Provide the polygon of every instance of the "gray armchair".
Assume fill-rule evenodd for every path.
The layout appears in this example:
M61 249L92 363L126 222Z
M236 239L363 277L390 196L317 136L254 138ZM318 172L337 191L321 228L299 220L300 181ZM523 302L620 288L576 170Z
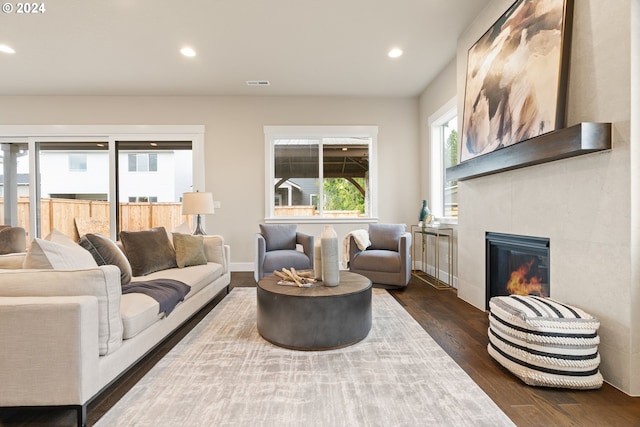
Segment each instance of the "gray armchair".
M260 224L260 233L256 233L256 254L254 274L256 282L266 275L273 274L273 270L279 270L292 267L298 270L313 269L314 249L314 236L297 231L297 226L294 224ZM297 245L301 245L303 251L297 250Z
M411 272L411 257L410 253L411 241L411 234L405 231L406 227L404 224L369 224L369 238L371 245L363 250L359 250L354 238L350 236L349 253L349 270L367 277L375 284L397 287L406 287L409 281Z

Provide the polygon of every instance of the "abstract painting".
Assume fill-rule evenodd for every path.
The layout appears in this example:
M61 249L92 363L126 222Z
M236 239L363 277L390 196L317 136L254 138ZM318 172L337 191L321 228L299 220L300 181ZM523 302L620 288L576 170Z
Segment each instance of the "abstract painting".
M571 25L572 0L517 0L471 48L468 53L460 161L464 161L563 127Z

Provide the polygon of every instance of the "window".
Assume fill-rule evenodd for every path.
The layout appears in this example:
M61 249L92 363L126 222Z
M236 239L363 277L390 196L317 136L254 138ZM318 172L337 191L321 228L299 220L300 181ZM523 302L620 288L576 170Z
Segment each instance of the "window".
M87 153L69 153L68 156L69 167L69 171L76 172L87 172Z
M158 164L157 154L153 153L132 153L128 155L128 172L157 172L158 168Z
M191 216L181 215L181 196L185 191L204 190L204 125L162 125L144 126L144 132L136 125L101 126L73 125L58 126L40 125L0 125L0 223L24 226L30 239L47 235L53 227L71 237L88 232L99 232L115 239L120 230L133 231L158 226L172 229L184 221L192 221ZM129 154L141 154L139 163L135 155L135 169L157 170L162 173L146 173L128 172ZM148 200L148 206L144 203L126 207L129 196Z
M283 220L291 219L324 220L331 218L356 221L375 217L375 144L377 137L377 126L352 126L325 127L267 126L264 131L267 144L265 189L267 202L265 219Z
M446 181L446 168L458 165L458 140L456 99L454 98L446 104L429 119L430 132L431 174L431 194L430 209L437 218L457 218L458 212L457 181Z
M128 196L128 201L132 203L154 203L158 202L158 198L155 196Z

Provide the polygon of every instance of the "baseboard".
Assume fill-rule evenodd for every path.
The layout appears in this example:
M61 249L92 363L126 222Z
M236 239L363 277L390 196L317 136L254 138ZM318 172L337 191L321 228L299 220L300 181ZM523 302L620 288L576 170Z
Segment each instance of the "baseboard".
M452 284L449 283L449 275L447 271L440 269L439 272L439 278L441 282L451 286L454 288L458 289L458 279L454 274L452 277ZM414 264L413 268L419 270L423 271L432 277L436 277L436 270L434 266L427 264L423 270L421 262L417 261L412 264Z
M245 262L233 263L234 262L230 263L230 271L233 272L253 272L254 270L254 263L250 262L249 263Z

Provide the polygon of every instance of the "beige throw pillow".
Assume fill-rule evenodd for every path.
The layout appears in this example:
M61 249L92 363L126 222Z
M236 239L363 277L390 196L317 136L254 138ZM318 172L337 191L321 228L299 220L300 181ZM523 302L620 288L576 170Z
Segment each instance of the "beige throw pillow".
M179 233L173 233L173 242L176 254L176 261L179 268L190 266L206 264L207 260L204 250L204 240L203 236L197 236Z
M71 240L72 245L64 244L43 239L35 238L32 242L30 247L24 259L23 268L28 269L80 269L97 267L97 264L89 252Z

